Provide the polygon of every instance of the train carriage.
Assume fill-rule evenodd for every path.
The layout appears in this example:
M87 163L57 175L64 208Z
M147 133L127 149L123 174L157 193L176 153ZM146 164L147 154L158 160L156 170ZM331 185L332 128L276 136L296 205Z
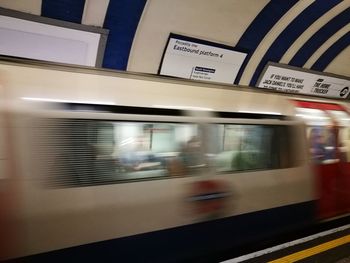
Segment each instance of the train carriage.
M142 75L16 60L3 58L0 64L2 86L1 129L1 166L3 170L1 178L3 201L0 208L4 223L1 230L6 232L6 251L1 255L3 259L20 258L24 260L39 259L55 260L74 259L97 259L166 261L201 260L218 253L225 253L233 248L253 243L315 223L320 219L348 213L349 206L345 201L340 211L320 203L318 180L310 161L309 144L307 140L314 125L304 121L307 115L299 98L245 88L185 81ZM339 105L341 114L346 114L347 105L338 101L314 100L310 105ZM348 125L343 126L343 151L347 157L349 150L346 144ZM333 163L340 162L335 155Z

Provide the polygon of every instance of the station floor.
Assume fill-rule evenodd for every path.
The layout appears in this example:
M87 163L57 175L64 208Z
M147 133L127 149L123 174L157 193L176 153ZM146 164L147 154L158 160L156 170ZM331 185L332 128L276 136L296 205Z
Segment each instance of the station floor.
M222 263L260 263L264 262L275 263L288 263L292 262L311 263L350 263L350 224L349 224L329 230L281 244L272 247L235 258L224 261Z

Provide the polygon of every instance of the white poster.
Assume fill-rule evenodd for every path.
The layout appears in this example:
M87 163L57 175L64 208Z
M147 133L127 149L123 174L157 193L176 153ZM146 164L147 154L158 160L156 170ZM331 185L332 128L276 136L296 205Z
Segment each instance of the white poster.
M40 60L89 66L95 66L101 34L58 26L5 16L0 15L0 55L14 56Z
M218 82L230 84L233 84L237 74L247 54L232 50L232 48L217 44L210 45L205 42L207 44L202 44L191 39L179 36L171 36L168 43L163 59L160 71L160 75L165 75L197 80Z
M327 97L336 98L347 98L350 91L350 80L339 77L333 77L320 74L311 73L298 70L290 69L272 65L269 65L258 83L258 87L263 88L276 90L291 93L296 93Z

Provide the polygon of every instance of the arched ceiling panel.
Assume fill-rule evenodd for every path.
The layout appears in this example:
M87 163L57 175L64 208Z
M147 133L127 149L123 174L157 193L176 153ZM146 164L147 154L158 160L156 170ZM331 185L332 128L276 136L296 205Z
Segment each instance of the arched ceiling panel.
M340 39L349 32L350 26L350 24L348 24L333 34L324 42L320 46L317 50L312 53L312 55L306 62L303 66L305 68L311 68L322 55L330 48Z
M152 73L157 73L163 51L170 32L182 34L228 45L235 46L246 29L268 2L267 0L248 0L244 1L236 0L225 0L211 1L193 0L189 1L157 0L149 0L144 11L142 19L137 30L128 64L128 70L133 71Z
M104 27L110 30L107 42L103 64L103 67L110 68L114 68L122 70L126 70L130 51L135 33L142 13L145 5L146 0L134 0L132 5L129 0L110 0L107 11L104 23Z
M301 66L306 62L300 62L297 56L301 56L301 60L303 56L307 56L307 54L312 53L307 51L308 50L307 46L314 42L310 42L310 38L314 38L314 35L322 28L332 20L339 16L349 7L349 3L345 1L341 1L341 2L327 12L319 18L312 23L298 38L289 48L285 53L281 59L279 63L290 64L296 66ZM295 61L291 62L292 59L295 59ZM298 53L301 55L295 55ZM336 19L341 19L340 17ZM305 54L302 53L305 52ZM324 30L326 29L321 29Z
M42 16L70 22L77 23L81 23L85 2L85 0L77 0L73 1L67 0L53 1L47 0L43 0L42 3L42 9L41 14Z
M1 7L14 10L32 14L37 15L41 15L41 12L42 0L32 0L24 1L6 0L1 0L0 3L0 7Z
M331 38L333 34L346 25L349 24L350 8L347 8L332 19L311 36L311 38L307 41L304 44L297 52L294 56L290 61L289 64L295 66L301 67L306 64L306 63L310 58L322 45L325 42L330 38Z
M109 4L109 0L97 0L99 1L93 0L85 0L85 4L83 14L82 20L81 24L96 26L101 27L103 26L107 10Z
M350 76L350 58L350 45L347 46L347 47L332 60L324 70L325 72L343 75L346 76Z
M270 61L277 62L280 60L283 55L298 37L317 19L338 3L340 2L339 0L337 1L329 1L326 3L319 1L305 1L301 8L304 6L308 6L287 25L285 29L279 34L268 48L266 52L262 57L258 59L258 64L256 67L255 71L250 79L249 85L255 85L266 63ZM272 34L271 39L275 38ZM301 0L298 4L302 4ZM257 51L259 55L259 50L257 50ZM296 6L293 8L297 8ZM264 52L260 52L260 54Z
M332 45L325 50L322 54L315 62L312 66L311 69L319 71L323 71L330 63L334 58L338 56L344 49L350 45L350 31L348 26L347 28L347 32L336 40ZM350 60L350 57L348 57L348 60Z
M349 57L349 44L350 0L336 0L332 1L322 0L220 0L214 1L192 0L135 0L131 1L123 0L78 0L74 1L62 0L19 0L15 1L7 0L0 0L0 7L16 10L71 22L103 27L109 30L110 34L107 43L103 66L109 68L149 73L157 73L163 51L170 33L175 33L232 46L240 50L245 50L248 55L236 79L236 83L247 85L255 85L257 79L267 62L271 61L340 74L350 76Z

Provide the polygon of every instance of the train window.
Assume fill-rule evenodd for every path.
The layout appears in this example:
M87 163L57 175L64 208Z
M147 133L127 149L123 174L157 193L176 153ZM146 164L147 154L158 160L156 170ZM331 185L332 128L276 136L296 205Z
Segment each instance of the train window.
M219 142L209 155L213 156L217 172L243 171L248 170L273 169L290 167L294 165L292 155L291 142L290 138L291 134L287 126L253 125L216 125L216 130L212 129L211 133L217 138L216 142Z
M50 145L50 149L46 149L47 158L52 158L46 163L50 163L51 180L55 185L74 186L103 184L124 181L171 176L181 176L205 166L198 124L171 123L132 122L124 121L104 121L68 119L63 120L53 120L53 124L48 125L50 129L47 143L42 142L42 145Z
M274 151L272 154L274 162L273 168L288 168L293 167L299 165L300 160L299 160L298 156L300 150L299 146L300 142L296 126L274 126L274 137L273 141L274 145Z
M350 160L350 117L348 113L344 111L334 110L329 110L328 113L334 120L334 128L333 126L334 131L333 133L336 138L334 140L336 145L334 146L337 147L338 145L338 152L337 159L342 162L349 162ZM336 142L337 138L338 142Z
M349 130L350 124L350 120L349 116L345 111L337 110L326 110L321 112L325 115L328 120L328 123L308 123L309 125L307 132L308 137L310 146L310 154L313 162L317 164L326 164L338 162L348 162L350 159L350 134ZM312 116L316 119L319 116Z
M284 168L293 166L292 137L290 126L219 124L201 125L189 123L171 123L93 120L73 119L52 119L45 121L36 134L42 154L40 156L40 162L45 164L45 173L49 178L50 186L81 186L114 183L126 181L200 174L209 168L213 168L218 172L226 172Z

